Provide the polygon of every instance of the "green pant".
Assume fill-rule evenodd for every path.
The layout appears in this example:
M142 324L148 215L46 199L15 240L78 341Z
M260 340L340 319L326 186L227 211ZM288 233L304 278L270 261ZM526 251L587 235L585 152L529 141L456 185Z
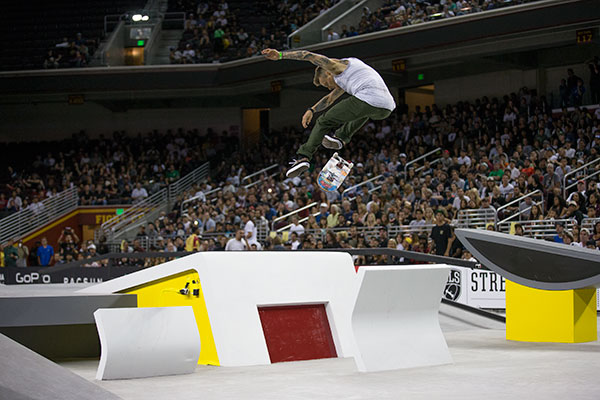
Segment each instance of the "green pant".
M310 160L318 148L322 141L324 136L336 128L335 136L341 140L346 144L350 141L355 132L359 130L369 119L380 120L387 118L392 111L382 108L375 107L353 96L350 96L335 105L317 119L307 142L298 149L297 154L306 157Z

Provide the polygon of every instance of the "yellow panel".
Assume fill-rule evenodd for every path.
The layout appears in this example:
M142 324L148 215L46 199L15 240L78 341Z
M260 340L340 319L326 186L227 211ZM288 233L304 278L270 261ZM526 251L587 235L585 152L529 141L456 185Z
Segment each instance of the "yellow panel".
M126 290L126 293L137 295L138 307L192 306L200 335L201 343L201 352L198 364L220 365L213 336L202 290L197 272L192 270L158 280ZM182 295L179 291L185 287L189 281L189 295ZM199 289L199 296L193 296L193 289ZM192 281L198 282L194 285Z
M511 340L537 342L554 342L571 343L597 341L596 289L590 288L560 291L552 291L542 290L526 287L507 280L506 285L506 339Z

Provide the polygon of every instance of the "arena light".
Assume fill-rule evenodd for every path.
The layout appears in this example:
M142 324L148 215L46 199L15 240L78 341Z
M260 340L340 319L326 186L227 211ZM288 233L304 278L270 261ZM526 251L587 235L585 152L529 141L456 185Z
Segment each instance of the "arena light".
M143 17L142 16L141 14L134 14L131 19L135 22L137 22L141 21Z

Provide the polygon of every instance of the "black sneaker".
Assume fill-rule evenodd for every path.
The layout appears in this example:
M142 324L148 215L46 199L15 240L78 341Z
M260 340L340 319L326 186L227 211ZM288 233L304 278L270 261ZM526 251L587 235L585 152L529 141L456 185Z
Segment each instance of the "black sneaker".
M298 160L294 159L291 163L290 161L291 167L287 170L286 175L289 178L294 178L300 175L304 172L310 168L310 163L308 159L309 158L304 157Z
M343 149L342 148L344 144L340 139L333 136L325 135L322 141L322 144L325 148L337 150Z

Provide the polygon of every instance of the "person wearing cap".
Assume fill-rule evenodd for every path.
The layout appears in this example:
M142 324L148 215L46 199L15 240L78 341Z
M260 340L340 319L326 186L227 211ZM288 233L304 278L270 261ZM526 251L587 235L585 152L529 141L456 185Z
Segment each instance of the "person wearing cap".
M440 165L441 163L443 169L447 170L454 165L454 161L453 160L450 156L450 152L447 150L443 150L442 154L442 158L440 160Z
M582 228L579 233L579 238L574 238L573 243L571 243L575 246L582 247L586 247L587 242L590 240L590 234L587 228Z
M326 219L327 218L329 214L328 209L329 207L327 203L323 202L320 205L320 212L315 218L317 224L320 224L321 219L325 218Z
M321 112L332 106L335 101L345 93L351 96L338 103L317 119L307 142L297 150L298 159L293 161L291 166L286 173L287 178L293 178L300 175L309 168L312 157L320 145L330 149L339 150L352 139L353 135L369 120L382 120L388 117L396 107L394 99L382 78L377 71L356 57L340 59L331 58L304 50L294 50L281 52L277 50L268 48L262 51L263 56L273 61L286 59L310 62L316 66L313 81L314 86L325 86L330 92L315 104L307 109L302 118L302 127L308 127L315 113ZM330 136L331 130L335 130L335 134Z
M567 211L564 217L566 219L574 219L576 220L578 225L580 225L584 217L583 213L580 211L578 203L574 201L571 201L567 203L568 206Z

